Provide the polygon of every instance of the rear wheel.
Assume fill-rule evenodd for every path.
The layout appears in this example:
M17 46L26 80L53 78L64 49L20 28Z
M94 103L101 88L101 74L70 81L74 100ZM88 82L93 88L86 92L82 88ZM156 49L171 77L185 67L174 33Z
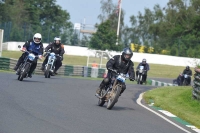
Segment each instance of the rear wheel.
M23 79L26 75L27 74L30 67L30 64L26 64L24 68L23 67L19 75L18 79L21 81L23 80Z
M107 109L110 110L112 109L115 104L118 100L121 90L121 87L118 85L117 84L113 90L112 90L110 94L110 98L108 100Z
M45 78L50 78L50 65L48 65L46 70L45 71Z

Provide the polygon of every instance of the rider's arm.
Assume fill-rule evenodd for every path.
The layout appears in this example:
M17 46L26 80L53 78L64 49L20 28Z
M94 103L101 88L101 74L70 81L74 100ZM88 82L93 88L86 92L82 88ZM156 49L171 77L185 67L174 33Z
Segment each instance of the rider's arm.
M64 52L65 54L64 46L65 45L61 44L60 56L63 56Z
M113 66L117 60L118 59L120 58L117 58L117 55L113 57L107 62L106 66L108 70L111 69L113 69Z
M138 65L136 70L140 69L138 68L143 64L142 63L138 64Z
M46 52L51 48L53 44L51 43L45 48L45 52Z
M131 79L135 79L135 77L134 66L133 68L134 65L132 61L129 66L129 71L128 69L129 76Z
M146 68L148 72L150 69L148 62Z

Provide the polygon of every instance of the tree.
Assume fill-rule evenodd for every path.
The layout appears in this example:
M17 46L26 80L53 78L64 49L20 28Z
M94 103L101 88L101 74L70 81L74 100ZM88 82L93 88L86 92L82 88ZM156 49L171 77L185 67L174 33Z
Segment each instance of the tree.
M114 50L119 51L123 48L122 47L121 45L116 46L116 40L117 38L115 30L112 29L111 22L112 21L108 20L102 23L97 27L97 31L91 38L90 43L90 47L95 49L104 50Z

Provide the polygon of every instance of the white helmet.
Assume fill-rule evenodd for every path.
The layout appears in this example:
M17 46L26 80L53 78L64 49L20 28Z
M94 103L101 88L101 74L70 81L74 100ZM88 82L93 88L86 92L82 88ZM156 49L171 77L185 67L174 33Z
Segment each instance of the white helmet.
M33 39L34 43L39 44L40 43L42 39L42 35L40 33L36 33L33 37ZM40 39L39 40L39 41L36 42L35 39L36 38Z
M54 38L54 43L56 43L56 41L59 41L59 45L61 42L61 38L57 37Z

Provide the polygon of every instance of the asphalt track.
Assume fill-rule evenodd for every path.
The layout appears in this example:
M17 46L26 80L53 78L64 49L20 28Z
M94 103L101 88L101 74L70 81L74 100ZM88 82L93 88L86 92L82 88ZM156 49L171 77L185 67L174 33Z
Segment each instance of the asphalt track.
M154 88L150 86L146 86L127 84L127 88L120 98L112 110L107 110L105 106L101 107L97 106L97 99L94 95L96 89L100 82L101 81L88 80L63 77L54 77L46 80L43 76L33 75L33 78L22 81L18 81L16 75L12 73L0 73L0 133L124 133L183 133L183 131L154 114L145 109L136 103L136 100L141 92ZM191 130L187 129L188 131L192 132Z

